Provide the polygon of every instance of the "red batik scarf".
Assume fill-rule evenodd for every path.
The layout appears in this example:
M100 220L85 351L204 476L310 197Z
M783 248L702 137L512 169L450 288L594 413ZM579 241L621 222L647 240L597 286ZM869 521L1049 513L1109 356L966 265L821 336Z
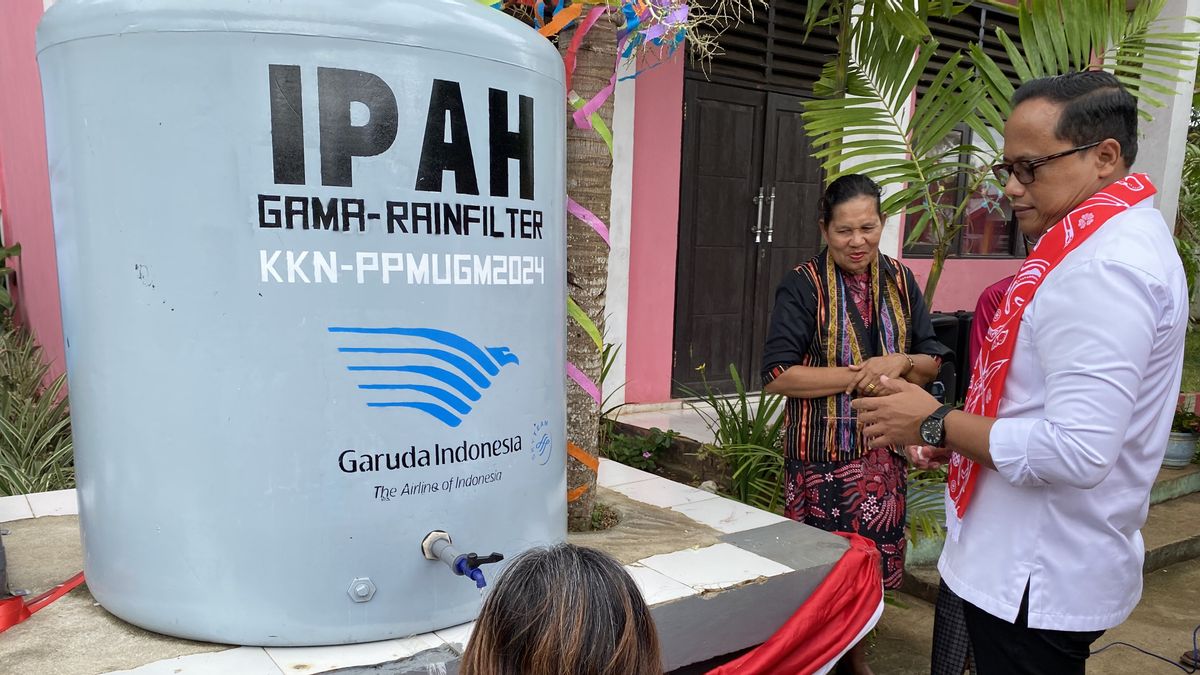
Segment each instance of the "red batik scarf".
M1156 193L1156 189L1145 174L1134 174L1114 183L1087 199L1043 235L1014 278L993 318L982 346L973 364L965 411L977 415L996 417L1017 339L1022 314L1046 276L1072 251L1079 246L1111 218ZM954 507L948 510L948 523L951 534L956 540L962 519L971 500L979 472L978 464L954 452L950 462L948 482L948 498Z

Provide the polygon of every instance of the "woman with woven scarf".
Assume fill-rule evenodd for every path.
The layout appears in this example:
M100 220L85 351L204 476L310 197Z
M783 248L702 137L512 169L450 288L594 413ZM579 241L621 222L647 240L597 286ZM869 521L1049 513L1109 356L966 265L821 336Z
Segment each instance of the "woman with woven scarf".
M935 378L948 349L936 340L929 314L912 272L897 261L878 252L883 226L879 187L865 175L845 175L829 185L820 203L820 225L827 248L788 274L778 288L765 348L763 376L766 392L787 396L784 425L786 465L785 516L828 531L856 532L874 541L881 553L885 588L899 588L904 572L906 460L892 448L870 450L859 429L850 403L853 397L873 395L882 377L902 378L923 386ZM857 646L848 656L852 672L869 673L862 650Z

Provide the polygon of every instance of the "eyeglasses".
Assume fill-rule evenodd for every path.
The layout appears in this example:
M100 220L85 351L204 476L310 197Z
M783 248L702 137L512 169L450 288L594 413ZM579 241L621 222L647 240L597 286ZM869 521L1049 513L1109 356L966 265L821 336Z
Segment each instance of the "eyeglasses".
M1010 175L1015 176L1021 185L1029 185L1035 181L1035 169L1055 159L1070 155L1099 145L1102 141L1097 141L1092 143L1042 157L1026 160L1019 160L1014 162L998 163L992 167L993 174L1002 185L1007 184Z

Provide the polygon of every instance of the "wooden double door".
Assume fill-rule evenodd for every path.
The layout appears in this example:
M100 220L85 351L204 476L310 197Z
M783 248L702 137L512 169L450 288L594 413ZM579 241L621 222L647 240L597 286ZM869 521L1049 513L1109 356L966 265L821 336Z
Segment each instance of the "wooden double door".
M701 366L710 387L728 393L733 389L728 365L734 364L749 390L759 390L764 341L776 289L785 274L817 253L821 244L818 207L822 186L822 172L802 127L800 96L688 78L685 82L684 128L674 337L673 394L681 397L702 389Z

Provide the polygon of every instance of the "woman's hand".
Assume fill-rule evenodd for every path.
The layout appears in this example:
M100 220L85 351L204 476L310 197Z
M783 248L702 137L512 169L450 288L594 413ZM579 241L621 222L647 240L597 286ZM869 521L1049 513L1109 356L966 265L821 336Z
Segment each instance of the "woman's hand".
M851 372L857 375L845 391L846 394L856 393L861 396L876 396L883 393L879 389L880 378L885 376L891 379L900 379L909 371L911 364L910 358L900 352L867 359L864 363L848 366Z
M927 392L918 386L900 379L885 378L877 388L882 395L877 397L861 397L851 402L852 408L856 411L863 435L871 448L882 448L892 446L922 445L923 441L920 432L921 424L942 405Z
M947 449L924 445L911 445L905 447L905 453L910 463L914 468L924 470L937 469L949 463L951 452Z

